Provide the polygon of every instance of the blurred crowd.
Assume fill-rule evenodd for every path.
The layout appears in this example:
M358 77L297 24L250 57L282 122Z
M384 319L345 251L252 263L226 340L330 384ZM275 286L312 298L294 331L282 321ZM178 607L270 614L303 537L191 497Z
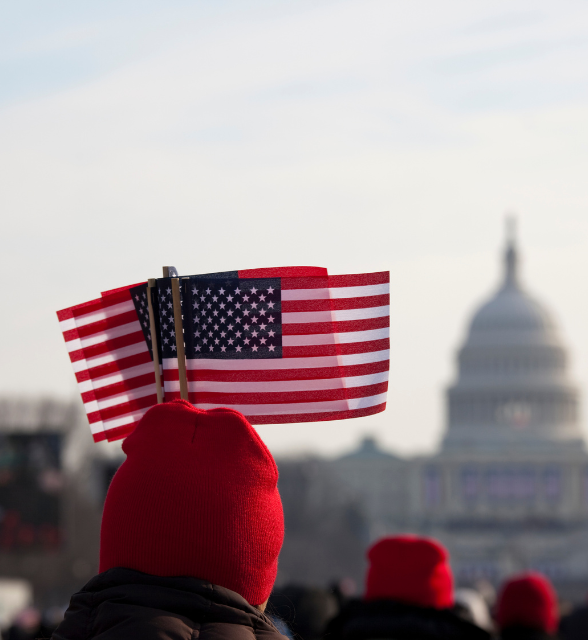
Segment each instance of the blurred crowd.
M536 572L511 576L496 592L486 583L470 589L456 589L448 552L438 540L412 535L386 536L367 549L367 571L360 595L348 578L326 588L292 585L275 588L280 550L287 534L278 486L278 471L275 461L255 430L240 413L229 409L197 410L185 401L160 404L149 410L122 446L127 457L110 483L102 517L99 573L72 597L67 610L55 608L43 613L31 606L21 611L1 635L4 640L30 640L42 638L57 640L415 640L588 640L588 605L562 612L554 588L547 577Z
M454 588L448 553L441 544L433 539L409 535L384 537L368 549L369 566L363 595L357 598L353 581L345 578L327 587L291 585L273 589L265 612L280 633L290 640L366 640L375 638L438 640L588 640L588 602L561 616L556 593L548 578L537 572L514 575L502 585L497 595L488 583L481 582L479 588ZM50 638L62 620L65 608L53 607L43 612L34 607L28 607L18 613L10 625L2 631L2 640L33 640Z

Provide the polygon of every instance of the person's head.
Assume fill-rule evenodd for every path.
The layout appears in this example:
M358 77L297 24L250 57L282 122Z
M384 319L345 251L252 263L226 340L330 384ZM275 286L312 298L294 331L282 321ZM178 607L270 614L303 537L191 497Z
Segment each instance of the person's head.
M419 606L440 609L452 607L454 603L453 590L453 579L448 560L448 553L442 545L433 539L409 535L385 537L376 542L368 551L369 566L366 579L365 600L391 600Z
M152 407L122 445L127 457L113 478L106 499L101 529L100 572L116 567L124 567L159 576L192 576L235 591L256 607L267 601L276 577L278 556L284 537L283 511L277 487L278 471L272 456L256 432L241 413L228 409L198 410L185 401L175 401Z
M515 576L506 581L502 587L499 594L496 607L496 618L498 626L503 630L514 627L525 627L551 634L556 631L559 620L556 594L549 580L541 574L532 572Z

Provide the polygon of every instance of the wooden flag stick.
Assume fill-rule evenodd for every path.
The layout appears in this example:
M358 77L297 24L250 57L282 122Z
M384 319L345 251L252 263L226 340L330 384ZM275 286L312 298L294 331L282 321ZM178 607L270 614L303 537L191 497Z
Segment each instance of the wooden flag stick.
M188 401L188 391L185 356L183 329L179 278L171 278L172 288L172 295L174 318L176 343L180 388L180 397Z
M157 399L158 404L163 402L163 392L160 367L159 356L157 333L153 307L152 300L152 289L157 287L157 283L156 279L148 279L148 289L147 293L151 340L152 345L153 359L156 383Z

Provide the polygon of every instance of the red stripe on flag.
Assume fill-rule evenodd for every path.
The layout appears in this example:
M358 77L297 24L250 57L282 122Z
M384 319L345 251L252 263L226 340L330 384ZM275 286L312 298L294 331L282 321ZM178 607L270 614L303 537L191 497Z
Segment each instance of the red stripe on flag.
M339 275L329 276L329 287L334 288L339 287L365 286L389 283L389 271L385 271L383 272Z
M321 390L312 390L289 392L263 392L233 393L199 391L190 393L190 397L195 398L199 404L217 404L238 405L261 404L289 404L343 400L368 397L385 393L388 387L388 382L377 383L377 384L346 388Z
M143 353L137 354L108 363L78 372L75 374L78 382L93 380L122 371L129 368L152 361L148 349Z
M359 365L315 368L271 370L212 370L208 369L198 370L188 369L187 374L188 381L193 382L203 381L226 382L241 382L245 381L252 382L331 379L341 377L345 378L366 375L388 371L389 367L389 360ZM176 375L173 379L180 380L175 369Z
M317 289L328 288L328 280L326 276L320 277L281 278L281 289L286 290Z
M355 309L359 309L384 306L389 305L389 294L381 294L381 295L347 298L319 299L313 300L281 301L282 312L306 312Z
M301 323L283 324L282 329L282 335L309 335L353 332L384 328L389 327L389 315L376 318L350 321L339 321L316 323Z
M106 354L124 347L139 343L145 340L142 331L132 333L109 340L77 350L70 352L70 360L74 362L95 357Z
M101 400L114 396L139 388L153 384L155 384L155 373L151 373L141 375L110 385L86 392L82 393L82 399L84 403Z
M102 309L102 299L95 299L57 312L57 316L59 321L80 317L89 313L94 313Z
M123 415L149 407L157 403L157 398L156 394L154 394L126 402L87 414L90 423L112 419L119 417Z
M297 266L293 267L263 268L258 269L238 270L238 278L293 278L316 277L328 277L328 273L326 268L316 267L302 267Z
M377 340L343 344L317 345L293 347L282 347L283 358L309 357L330 356L344 355L364 353L389 349L389 338Z

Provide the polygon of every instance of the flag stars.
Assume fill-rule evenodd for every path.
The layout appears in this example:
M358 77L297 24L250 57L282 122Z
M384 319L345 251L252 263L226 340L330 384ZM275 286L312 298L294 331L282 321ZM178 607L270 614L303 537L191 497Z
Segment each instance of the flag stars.
M227 280L222 286L217 282L211 281L202 286L198 285L190 289L193 296L192 300L193 310L191 315L194 339L191 346L193 357L219 357L215 354L237 357L266 357L280 347L270 343L270 338L276 337L276 331L267 331L269 323L280 322L279 310L280 294L272 287L261 289L255 286L247 286L242 290L239 285L233 289L234 280ZM161 301L172 310L174 304L168 304L168 298ZM198 309L205 309L211 317L205 317ZM273 293L277 294L277 302L270 301ZM173 311L170 312L171 326L173 328ZM210 356L200 354L205 350ZM258 281L248 281L252 285ZM279 340L279 330L277 334Z

